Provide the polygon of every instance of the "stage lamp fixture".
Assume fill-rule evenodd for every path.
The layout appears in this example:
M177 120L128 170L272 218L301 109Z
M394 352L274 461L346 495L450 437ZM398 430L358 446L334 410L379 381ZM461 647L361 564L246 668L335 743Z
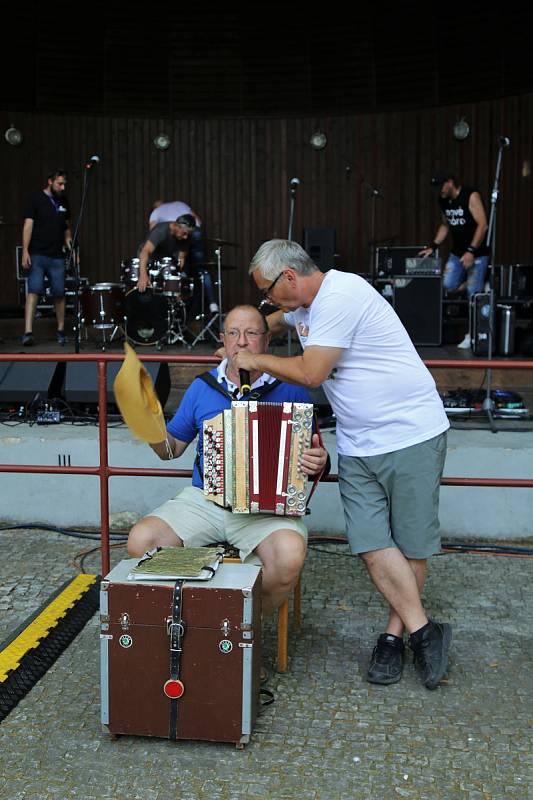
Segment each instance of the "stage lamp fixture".
M8 143L13 146L18 146L22 144L23 140L23 136L20 130L11 125L5 132L5 138Z
M156 148L163 151L168 149L170 147L171 141L170 137L164 133L160 133L154 138L153 143Z
M464 118L462 118L456 122L453 128L453 134L455 139L459 141L463 141L469 136L470 130L470 126Z
M318 150L324 149L327 143L327 139L326 134L318 130L312 134L310 140L310 144L313 149Z

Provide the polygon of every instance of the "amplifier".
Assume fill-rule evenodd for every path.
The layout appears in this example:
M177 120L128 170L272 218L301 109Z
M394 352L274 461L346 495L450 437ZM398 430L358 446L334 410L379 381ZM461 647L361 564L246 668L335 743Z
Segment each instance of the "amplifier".
M494 288L497 296L507 299L512 299L533 298L533 265L515 264L509 265L494 265Z
M393 307L415 345L440 345L442 340L442 280L440 276L422 276L418 275L410 277L393 277Z
M403 247L377 247L376 252L376 278L388 278L396 276L413 275L441 275L441 263L436 250L434 255L423 258L418 255L426 245Z
M41 311L54 309L54 299L51 294L51 289L49 280L47 274L44 277L44 293L39 297L37 305L37 310ZM67 276L65 279L65 289L66 309L69 311L74 311L76 294L75 289L75 279ZM19 301L19 305L24 305L27 297L27 277L18 279ZM87 278L80 278L79 284L81 293L82 289L90 284Z

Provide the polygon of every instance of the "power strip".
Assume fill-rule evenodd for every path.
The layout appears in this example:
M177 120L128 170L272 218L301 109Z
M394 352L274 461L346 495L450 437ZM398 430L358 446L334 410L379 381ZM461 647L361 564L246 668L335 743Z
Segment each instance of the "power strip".
M37 417L36 422L38 425L53 424L59 424L61 421L61 415L59 411L49 410L45 410L47 411L40 412Z

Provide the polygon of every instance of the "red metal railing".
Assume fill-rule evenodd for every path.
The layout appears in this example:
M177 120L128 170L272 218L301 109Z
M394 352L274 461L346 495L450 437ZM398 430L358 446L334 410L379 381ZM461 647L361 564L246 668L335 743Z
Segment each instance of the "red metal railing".
M65 362L72 361L97 363L99 410L98 416L99 438L99 465L94 467L76 466L21 465L0 464L0 472L23 473L77 474L99 476L101 528L101 565L102 575L108 574L110 567L109 538L109 478L116 476L144 476L189 478L192 474L191 470L114 467L108 464L107 418L107 363L123 361L123 354L47 354L37 353L33 354L0 354L0 362ZM434 368L512 369L533 369L533 360L472 360L431 359L425 361L426 366ZM533 488L533 479L521 479L444 477L441 485L458 486ZM211 365L219 362L215 356L182 355L167 356L162 354L150 355L140 354L143 361ZM323 482L338 482L338 475L330 474Z

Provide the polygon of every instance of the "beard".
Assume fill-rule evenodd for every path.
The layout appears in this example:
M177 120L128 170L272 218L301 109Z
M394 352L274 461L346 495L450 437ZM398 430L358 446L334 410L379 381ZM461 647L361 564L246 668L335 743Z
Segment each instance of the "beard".
M63 189L59 190L55 190L55 189L51 187L51 192L52 196L58 199L65 197L65 190Z

